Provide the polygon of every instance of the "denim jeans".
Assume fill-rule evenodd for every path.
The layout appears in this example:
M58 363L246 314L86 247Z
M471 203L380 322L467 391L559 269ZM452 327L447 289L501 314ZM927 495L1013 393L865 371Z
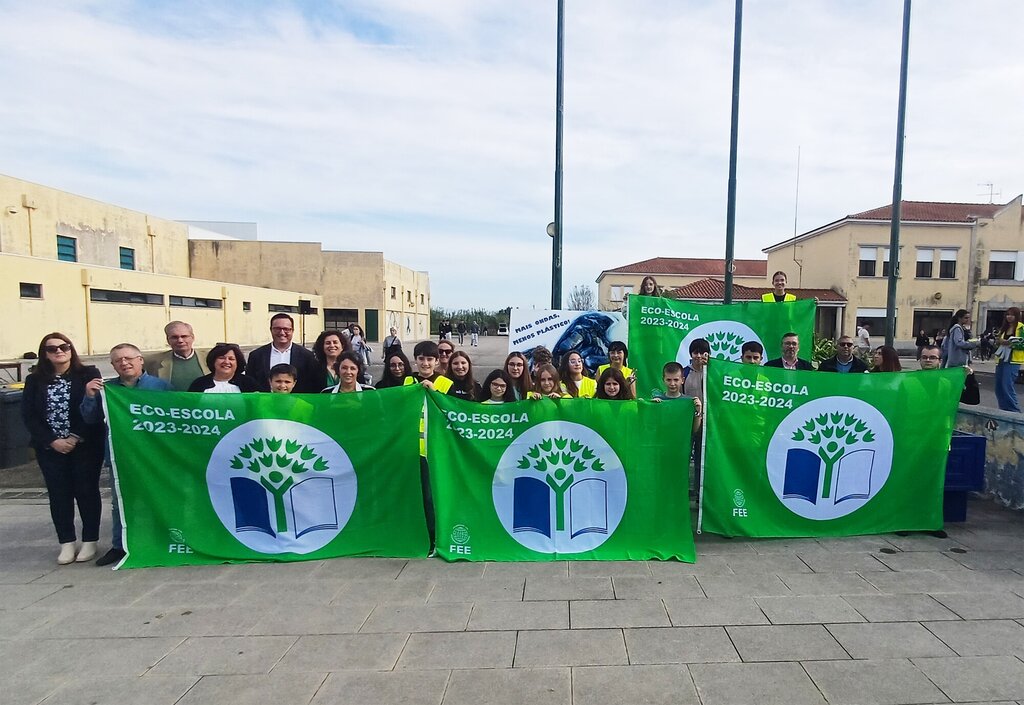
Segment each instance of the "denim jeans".
M82 541L97 541L102 508L99 486L99 479L102 456L87 447L78 447L70 453L62 454L48 448L37 449L37 459L47 487L51 517L60 543L70 543L76 541L75 516L76 501L82 524Z
M995 379L995 390L998 406L1002 410L1020 412L1018 400L1014 385L1020 365L1000 361L996 366Z

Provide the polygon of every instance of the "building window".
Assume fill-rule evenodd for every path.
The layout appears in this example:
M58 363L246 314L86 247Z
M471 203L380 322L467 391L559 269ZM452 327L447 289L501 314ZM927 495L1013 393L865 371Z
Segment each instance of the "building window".
M877 253L877 248L873 247L860 247L859 277L872 277L876 276Z
M988 279L1005 280L1013 280L1015 276L1015 265L1018 253L1010 251L992 251L990 255L990 261Z
M164 305L164 296L161 294L115 290L95 289L90 289L90 299L95 302L118 303L140 304L151 305Z
M295 305L268 304L268 312L277 313L282 313L299 314L299 307Z
M918 278L933 278L933 270L934 250L930 248L918 248L917 253L916 272L915 276Z
M169 299L170 306L180 307L201 308L209 308L222 309L223 303L221 299L191 297L177 296L171 295Z
M890 252L889 248L882 248L883 259L882 266L882 277L888 277L890 268Z
M120 268L124 270L135 270L135 251L133 248L119 247L119 254Z
M610 291L611 301L618 302L622 301L632 293L633 285L627 285L623 286L612 286Z
M77 262L77 241L75 238L57 235L57 256L59 261L73 262Z
M20 298L41 299L42 297L42 288L41 284L21 282L20 285Z
M393 301L397 298L397 291L396 287L392 286L391 288L390 286L390 296Z
M421 304L425 304L425 294L420 293L420 302Z
M326 330L343 330L353 323L359 324L358 310L354 309L340 309L324 308L324 325Z
M407 291L407 303L409 304L413 304L413 293L411 290Z
M242 301L242 310L246 312L251 311L251 302L246 301Z
M940 252L940 258L939 279L956 279L957 250L953 249L942 249Z

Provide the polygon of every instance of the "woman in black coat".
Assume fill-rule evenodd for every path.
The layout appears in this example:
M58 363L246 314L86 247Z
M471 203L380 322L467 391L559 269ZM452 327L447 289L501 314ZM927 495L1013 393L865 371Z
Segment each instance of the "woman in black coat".
M246 362L241 350L238 345L231 343L220 343L211 349L207 356L206 361L211 373L198 378L192 382L187 391L192 392L217 393L246 393L259 391L259 387L255 380L245 375Z
M70 339L62 333L55 332L44 336L39 346L36 370L26 379L22 403L22 413L48 492L51 516L61 548L57 561L61 565L92 560L96 555L102 505L99 486L100 471L104 456L104 432L102 424L86 424L80 412L80 405L85 395L86 383L101 376L96 367L83 365ZM75 506L76 501L82 524L82 545L76 552Z

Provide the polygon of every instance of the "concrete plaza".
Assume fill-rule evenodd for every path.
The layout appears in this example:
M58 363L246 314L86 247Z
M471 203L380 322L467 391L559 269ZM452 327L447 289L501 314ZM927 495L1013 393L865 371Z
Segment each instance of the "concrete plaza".
M841 539L729 540L706 534L697 537L698 562L446 563L438 559L408 560L357 558L291 563L113 571L87 564L56 566L57 548L44 493L24 487L0 492L0 703L185 705L482 704L576 705L666 703L761 705L1024 702L1024 524L1020 515L985 500L971 500L967 523L947 525L948 537L883 535ZM487 341L485 372L501 354L495 341ZM105 508L101 550L105 550L110 518Z

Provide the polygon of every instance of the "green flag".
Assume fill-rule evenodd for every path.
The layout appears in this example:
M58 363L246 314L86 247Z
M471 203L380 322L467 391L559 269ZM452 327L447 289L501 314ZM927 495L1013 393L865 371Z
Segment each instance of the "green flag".
M628 321L630 350L628 364L637 372L637 396L647 397L661 385L663 364L675 360L685 367L690 363L689 346L692 341L701 337L709 341L712 359L741 360L740 348L744 342L757 341L765 348L764 361L781 356L781 337L790 331L800 335L803 350L808 356L813 342L813 329L816 307L815 301L810 299L779 303L746 302L731 304L706 304L655 297L630 296Z
M578 399L543 400L494 405L478 404L431 392L428 396L428 460L436 512L437 554L449 560L677 559L690 562L695 560L688 496L688 468L693 406L691 399L668 400L661 403Z
M418 425L422 413L423 389L418 386L348 394L318 395L251 394L206 394L142 391L111 385L104 389L112 446L112 459L125 527L125 567L166 566L252 561L292 561L348 555L425 556L428 545L419 478Z
M712 362L707 372L707 427L701 529L729 536L790 537L870 534L904 530L939 530L943 524L943 491L946 460L965 373L963 368L899 373L838 374Z

